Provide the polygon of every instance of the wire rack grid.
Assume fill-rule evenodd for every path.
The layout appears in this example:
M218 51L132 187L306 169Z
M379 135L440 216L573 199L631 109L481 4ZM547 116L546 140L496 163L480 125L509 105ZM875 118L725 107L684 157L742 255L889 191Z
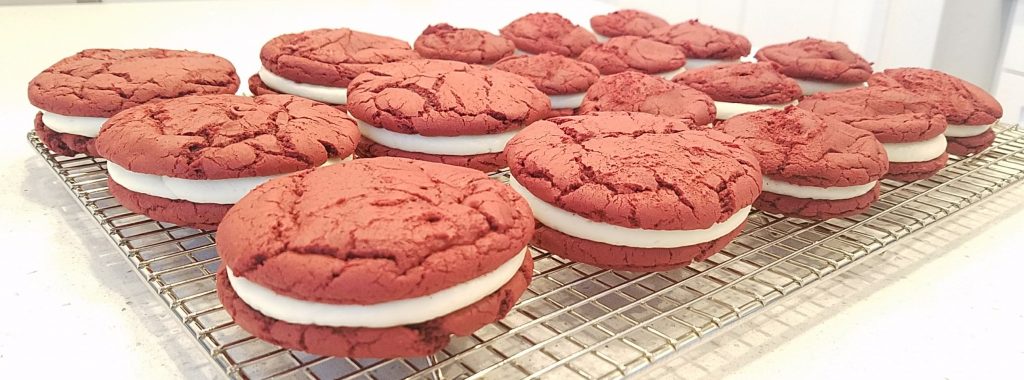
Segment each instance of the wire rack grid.
M507 317L466 337L457 337L441 353L428 357L384 360L322 357L281 348L255 338L234 324L217 299L214 278L219 262L212 233L156 222L123 209L107 190L105 164L101 158L55 156L30 132L27 138L85 209L90 213L147 284L229 377L245 379L384 379L401 378L430 379L529 378L597 379L626 377L812 283L845 268L916 231L1024 179L1024 132L1015 126L998 125L996 142L986 152L967 158L952 157L948 166L930 179L908 183L882 180L882 196L866 214L816 223L753 211L743 233L721 252L706 260L675 271L645 274L609 271L567 261L534 247L535 270L533 283ZM498 180L507 180L507 173L496 173Z

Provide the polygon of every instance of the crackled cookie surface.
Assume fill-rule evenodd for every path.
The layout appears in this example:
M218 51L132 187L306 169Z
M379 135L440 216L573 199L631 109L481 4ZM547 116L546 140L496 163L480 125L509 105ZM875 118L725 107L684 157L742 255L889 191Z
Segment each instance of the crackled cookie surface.
M754 206L764 211L811 219L825 219L863 212L878 196L878 181L888 170L888 159L884 147L870 132L856 128L831 118L826 118L796 107L788 107L782 110L765 110L743 114L725 121L715 128L735 137L754 151L764 177L764 191Z
M524 249L533 232L534 222L527 203L508 187L474 170L445 165L397 158L372 158L303 172L273 180L245 197L226 216L217 235L218 250L227 268L218 274L218 290L223 304L241 326L258 337L288 347L318 354L357 357L388 357L430 354L446 345L450 334L466 335L502 317L512 307L530 280L532 261ZM425 297L445 298L454 293L465 294L464 284L480 284L480 279L502 271L502 278L489 279L491 290L472 299L456 299L463 305L436 315L424 314L431 301ZM296 316L289 312L276 311L274 302L289 302L280 299L301 300L299 310L321 310L321 314ZM254 285L269 290L270 298L244 291ZM386 326L391 321L407 319L414 314L428 319ZM376 316L369 322L356 322L364 312ZM373 314L375 310L401 310L405 312ZM315 309L304 309L314 303Z
M600 75L599 70L591 64L554 53L543 53L535 55L517 55L505 58L494 64L493 68L513 73L529 79L539 90L549 96L552 110L546 117L564 116L573 114L580 104L587 89L597 81Z
M655 29L668 26L668 22L661 18L652 14L637 10L627 9L613 12L603 15L599 15L593 16L590 20L591 28L598 34L609 37L614 37L626 35L641 36L645 36Z
M435 25L428 26L414 42L414 50L425 58L454 60L474 64L491 64L514 53L515 47L513 43L507 39L482 30L467 28L458 28L443 23Z
M412 50L407 42L392 38L356 31L346 28L338 29L319 29L279 36L266 43L261 50L260 57L263 66L276 75L298 83L337 87L346 87L352 78L374 66L385 63L419 58L418 54Z
M608 75L630 70L651 74L656 74L674 71L683 67L687 61L683 48L647 38L634 36L621 36L611 38L605 42L589 47L581 53L578 59L592 64L600 70L601 74Z
M545 52L552 52L571 57L577 56L586 48L597 43L596 37L589 31L573 23L559 14L553 13L532 13L515 20L500 30L502 36L512 41L518 49L528 53L537 54Z
M697 20L690 20L685 22L655 29L647 36L655 40L682 47L687 58L712 59L737 59L750 53L751 45L748 39L740 35L701 23Z
M850 50L848 46L844 43L811 38L807 38L791 42L767 46L758 50L754 57L759 61L773 62L779 65L779 70L784 74L791 77L845 83L857 83L864 82L872 73L871 64L858 54Z
M716 110L713 100L706 94L683 84L672 82L662 78L631 71L602 77L588 90L579 111L581 114L604 111L621 111L642 112L657 115L686 119L698 126L710 124L715 120Z
M707 256L724 246L741 228L749 207L761 190L761 175L753 154L730 136L711 130L697 130L687 121L642 113L603 112L586 115L554 118L535 123L518 134L508 145L506 152L512 176L512 187L526 196L540 225L535 242L561 256L603 267L639 271L661 270L682 265Z
M738 63L736 64L720 64L698 69L688 70L675 77L673 81L685 84L707 94L717 101L751 104L783 104L794 101L800 97L800 89L796 82L780 73L770 63Z

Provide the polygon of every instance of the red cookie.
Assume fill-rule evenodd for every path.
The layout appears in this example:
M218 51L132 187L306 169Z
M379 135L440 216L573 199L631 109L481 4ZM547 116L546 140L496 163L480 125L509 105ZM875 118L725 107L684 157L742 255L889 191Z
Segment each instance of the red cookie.
M814 38L806 38L786 43L766 46L756 52L755 57L758 61L772 62L778 65L779 71L788 76L795 78L841 83L858 83L866 81L872 72L871 63L849 49L845 43L822 40Z
M735 63L733 64L719 64L685 71L676 76L673 81L687 85L708 94L714 101L750 104L784 104L797 100L801 95L801 90L799 86L793 79L783 75L770 63Z
M494 64L493 68L513 73L529 79L540 91L551 97L552 113L559 114L568 113L570 116L579 105L579 100L566 97L558 97L562 95L574 95L584 93L598 80L600 73L597 68L588 63L573 59L554 53L543 53L535 55L518 55L505 58ZM548 116L557 116L550 113Z
M414 50L425 58L453 60L474 64L491 64L514 53L515 47L513 43L507 39L478 29L458 28L444 23L428 26L414 42Z
M641 36L646 36L653 30L659 28L669 26L669 23L657 16L638 10L627 9L617 11L604 15L593 16L590 20L591 28L598 34L608 37L614 37L626 35Z
M74 117L109 117L125 109L151 101L167 99L190 95L217 94L229 94L238 91L239 79L231 63L215 55L188 51L159 49L88 49L61 60L33 78L28 87L28 96L31 104L45 112ZM95 155L91 136L57 132L43 123L40 112L36 118L35 128L43 143L55 153L71 156L81 153Z
M642 112L656 115L686 119L698 126L710 124L715 120L716 110L713 100L706 94L683 84L672 82L662 78L631 71L602 77L589 89L579 110L580 114L602 111L621 111Z
M684 50L680 46L671 45L646 38L633 36L612 37L604 43L590 46L579 55L579 60L593 64L604 75L609 75L629 70L652 74L671 72L684 66L686 61Z
M557 255L605 268L639 271L665 270L705 258L725 245L742 229L746 211L761 190L761 175L754 155L728 135L712 130L696 130L690 122L642 113L603 112L585 115L554 118L532 124L510 141L506 150L515 189L526 196L539 223L535 244ZM675 245L681 235L692 243ZM659 237L648 240L644 235Z
M879 196L877 181L888 171L888 160L884 147L870 132L850 126L832 118L824 118L808 111L792 106L781 110L765 110L743 114L727 120L716 127L749 146L757 156L765 180L763 192L754 205L763 211L795 217L820 220L855 214L866 210Z
M580 54L586 48L597 43L596 38L591 32L573 23L559 14L553 13L532 13L514 20L500 30L502 36L512 41L518 49L528 53L537 54L547 52L552 52L567 56L574 57Z
M359 138L355 124L341 112L327 105L288 95L271 95L252 97L228 95L210 95L186 97L138 106L120 113L107 122L96 140L96 149L108 162L112 192L128 209L160 221L206 229L212 228L233 201L202 202L188 200L214 196L206 193L236 189L238 182L209 182L211 180L248 179L254 177L273 176L321 166L331 157L341 158L351 155Z
M925 143L939 137L938 143L942 143L941 136L946 129L946 118L935 110L935 106L926 99L904 89L874 86L829 93L820 93L806 97L797 106L820 115L835 118L852 126L869 131L883 144ZM889 154L890 163L887 178L909 181L927 178L945 166L946 160L942 144L918 147L919 152L935 150L935 154L914 159ZM886 146L888 153L890 148Z
M687 58L732 60L748 55L751 49L751 45L748 39L740 35L708 25L702 24L696 20L692 20L681 23L658 28L651 31L648 36L658 41L682 47Z
M339 29L318 29L298 33L282 35L272 39L263 46L260 53L261 62L266 69L279 76L295 82L332 87L346 87L355 76L375 66L386 63L419 58L418 54L412 50L407 42L392 38L341 28Z
M952 137L962 126L981 126L993 124L1002 117L1003 111L997 100L981 88L951 75L935 70L919 68L886 69L871 76L868 81L869 85L874 86L901 87L926 98L937 106L940 113L946 116L949 125L947 133L948 152L959 155L975 154L990 146L995 137L990 128L977 135Z
M473 162L490 162L499 163L507 132L517 130L545 116L549 110L549 98L525 78L503 71L452 61L418 60L383 65L358 76L349 86L348 109L352 115L365 124L362 128L366 143L360 153L372 155L387 155L424 159L423 154L434 156L430 161L464 163L468 166L479 167ZM474 143L465 143L467 136L472 137ZM463 156L460 159L442 156Z
M451 334L466 335L503 317L527 287L532 273L532 258L524 250L533 232L533 220L527 203L509 188L479 172L459 167L395 158L373 158L307 171L272 180L246 196L228 212L217 234L218 251L226 268L218 273L218 294L226 309L240 326L255 336L281 346L320 355L381 358L429 355L445 347ZM330 322L309 322L314 318L321 320L329 313L307 313L299 306L282 312L273 308L275 302L239 287L240 279L270 291L274 298L318 303L321 308L396 308L388 303L405 302L404 312L376 313L371 327L352 312L334 312ZM496 290L467 299L461 286L509 267L506 278L493 278L487 281ZM442 298L444 292L463 292L458 301L466 305L447 312L421 306L427 296ZM428 318L420 322L390 325L407 318ZM288 322L297 316L309 321Z

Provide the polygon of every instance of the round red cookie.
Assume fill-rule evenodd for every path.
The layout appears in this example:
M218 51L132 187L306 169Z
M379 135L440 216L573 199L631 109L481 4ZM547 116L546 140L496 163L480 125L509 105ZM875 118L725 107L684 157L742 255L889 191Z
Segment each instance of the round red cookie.
M578 56L579 60L593 64L604 76L630 70L651 74L664 73L679 69L685 65L686 59L684 51L681 47L660 42L646 38L634 36L622 36L611 38L604 42L587 48Z
M761 189L761 175L754 155L732 137L714 130L695 130L693 124L682 120L641 113L603 112L585 115L554 118L535 123L518 134L509 142L506 151L512 176L522 189L538 199L543 207L553 207L594 222L633 229L673 231L706 229L729 219L753 202ZM544 213L535 208L539 226L534 243L558 256L606 268L639 271L665 270L705 258L725 245L742 229L742 223L723 235L703 243L673 248L642 248L622 246L568 235L544 224Z
M107 122L96 139L96 149L101 156L130 172L190 180L214 180L278 175L320 166L332 157L342 158L351 155L359 138L355 123L341 112L327 105L288 95L271 95L252 97L228 95L207 95L186 97L134 107L118 114ZM128 209L160 221L206 229L212 228L229 205L197 203L182 199L168 199L131 190L111 179L112 192Z
M781 74L771 63L727 63L713 65L685 71L676 76L673 81L690 86L707 94L716 101L750 104L784 104L797 100L802 94L800 87L793 79Z
M599 79L600 73L597 68L590 64L554 53L543 53L535 55L517 55L505 58L494 64L493 68L513 73L529 79L540 91L550 96L569 95L584 93ZM562 116L567 113L571 115L579 104L561 104L553 98L552 103L552 111L547 117Z
M443 23L435 25L428 26L414 42L414 50L424 58L454 60L474 64L491 64L514 53L515 47L513 43L507 39L482 30L466 28L458 28Z
M528 243L535 225L528 206L513 190L477 171L446 165L394 158L373 158L303 172L270 181L243 198L224 218L217 235L218 251L225 265L235 275L271 290L280 297L337 305L370 305L427 296L477 278L516 258ZM267 316L239 297L223 268L218 274L218 295L229 313L240 326L257 337L285 347L321 355L380 358L429 355L445 347L451 334L466 335L505 316L526 288L532 275L532 260L527 253L518 271L500 289L465 307L425 322L389 327L331 327L287 322Z
M692 59L711 59L732 60L748 55L751 49L751 45L748 39L740 35L701 23L697 20L690 20L685 22L655 29L647 36L658 41L682 47L687 58Z
M619 111L642 112L656 115L686 119L698 126L710 124L715 120L716 110L713 100L706 94L683 84L672 82L662 78L631 71L602 77L588 90L579 110L580 114L603 111Z
M571 57L577 56L586 48L597 43L596 37L589 31L573 23L559 14L553 13L532 13L514 20L500 30L500 34L514 43L517 49L528 53L537 54L547 52L552 52Z
M298 33L281 35L267 42L260 51L260 57L263 67L279 76L295 82L332 87L346 87L354 77L372 67L385 63L419 58L418 54L412 50L407 42L393 38L356 31L346 28L338 29L318 29Z
M822 116L791 106L781 110L765 110L747 113L729 119L716 127L750 147L756 154L763 174L767 178L793 185L825 188L863 186L881 179L888 169L888 159L883 146L870 132L850 126L835 119ZM832 200L807 198L775 193L767 184L754 206L763 211L801 218L821 220L864 212L878 197L880 188L877 184L866 192L849 198Z
M28 87L28 96L31 104L43 111L68 116L97 117L110 117L122 110L151 101L167 99L190 95L217 94L228 94L236 92L239 86L239 79L231 63L215 55L190 51L159 49L88 49L63 59L46 69L31 80ZM45 145L57 154L72 156L81 153L95 156L91 137L57 132L46 126L37 114L35 129Z
M788 76L795 78L841 83L858 83L866 81L872 72L871 63L850 49L845 43L829 41L813 38L806 38L786 43L766 46L756 52L755 57L758 61L772 62L778 65L779 71Z
M641 36L646 36L653 30L659 28L669 26L669 23L657 16L638 10L627 9L613 12L603 15L599 15L593 16L590 20L591 28L598 34L608 37L614 37L626 35Z
M939 137L946 129L946 121L944 116L936 112L934 105L926 99L904 89L876 86L826 93L819 93L806 97L800 101L798 107L821 115L835 118L852 126L869 131L882 143L907 143L920 142ZM886 178L910 181L929 177L945 166L946 154L916 162L891 162Z

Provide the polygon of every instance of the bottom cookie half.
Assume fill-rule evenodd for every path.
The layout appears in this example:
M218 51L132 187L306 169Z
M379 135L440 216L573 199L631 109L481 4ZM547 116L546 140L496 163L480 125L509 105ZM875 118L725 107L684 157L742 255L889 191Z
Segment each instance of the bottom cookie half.
M38 112L35 118L34 125L34 130L37 136L47 148L59 155L71 157L80 154L84 154L94 157L99 157L95 147L94 139L89 137L78 135L57 132L45 126L42 120L42 113Z
M918 162L890 162L889 170L885 176L885 178L908 182L923 179L930 177L945 167L948 160L948 153L944 153L939 157L930 161Z
M947 137L947 152L959 156L965 156L978 153L991 146L995 139L995 132L990 129L985 132L976 136L964 137Z
M133 212L144 215L158 221L205 230L215 230L223 217L232 205L219 204L197 203L181 200L174 200L135 192L124 187L109 178L107 182L111 193L124 207Z
M799 198L767 192L763 192L754 203L754 207L762 211L792 217L814 220L823 220L851 216L865 211L879 198L880 190L880 185L876 185L873 189L864 194L854 198L835 200L823 200Z

